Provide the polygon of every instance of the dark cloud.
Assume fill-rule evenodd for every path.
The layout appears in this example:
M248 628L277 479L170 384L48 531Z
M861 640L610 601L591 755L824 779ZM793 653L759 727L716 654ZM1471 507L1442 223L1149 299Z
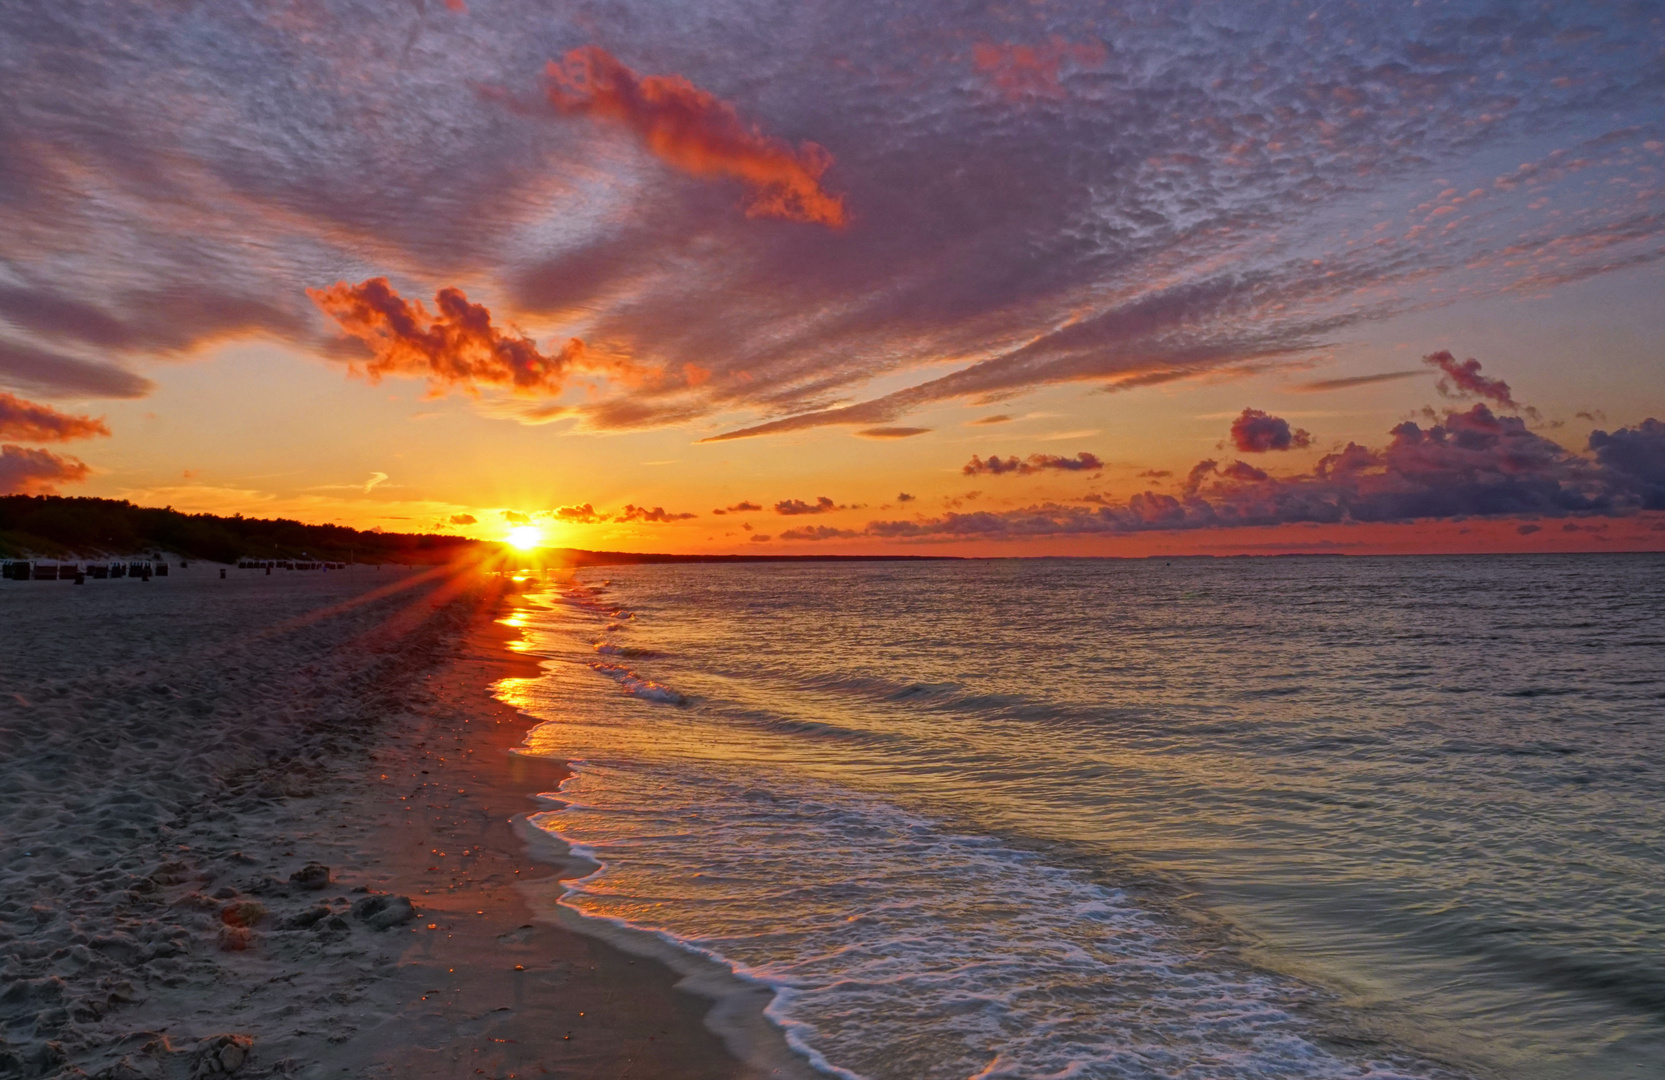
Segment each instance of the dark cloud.
M933 429L921 427L875 427L861 430L855 433L863 437L875 439L900 439L928 433Z
M711 513L719 516L737 513L759 512L763 509L761 505L744 500L738 503L723 508L715 509Z
M19 439L32 442L56 442L110 434L109 429L101 418L63 413L52 408L24 400L8 393L0 392L0 437Z
M1665 423L1651 418L1643 421L1634 428L1616 430L1610 434L1603 430L1592 431L1589 437L1589 448L1612 479L1612 483L1635 495L1644 510L1665 510Z
M478 520L474 515L468 514L456 514L450 516L448 520L449 524L455 526L463 526L477 524Z
M833 500L822 495L812 504L799 499L790 499L777 502L774 507L776 513L789 516L823 513L841 509Z
M645 508L627 504L622 512L616 515L614 521L621 522L639 521L664 523L695 518L697 514L689 512L669 513L662 507Z
M550 512L550 516L557 521L570 524L593 524L608 520L605 516L598 514L590 503L586 503L579 505L569 505L561 506Z
M1170 477L1174 474L1169 470L1147 469L1138 474L1140 478L1151 479L1157 479Z
M805 142L795 150L783 141L765 135L741 119L734 107L678 75L641 77L603 49L594 45L572 50L558 63L551 61L546 67L548 101L559 113L588 116L619 125L635 134L651 152L676 168L695 176L725 176L739 179L751 189L747 214L841 227L849 220L841 197L830 195L820 185L821 176L832 163L832 156L815 143Z
M1397 371L1358 376L1312 381L1295 385L1291 388L1297 392L1324 392L1401 380L1427 374L1419 370L1402 370Z
M992 475L1011 474L1026 475L1044 471L1061 471L1065 472L1096 471L1103 468L1103 463L1096 455L1082 451L1072 458L1055 455L1033 454L1027 459L1020 459L1016 455L1003 459L996 454L985 460L975 455L961 470L964 475Z
M1305 430L1294 428L1284 419L1272 416L1261 410L1245 408L1231 425L1230 436L1236 449L1244 453L1259 453L1304 448L1311 444L1311 434Z
M896 502L903 503L914 501L916 497L912 494L905 492L900 492L896 498Z
M816 526L785 530L778 537L783 540L800 541L817 541L829 539L856 537L861 534L853 530L844 529L827 526Z
M1501 379L1487 378L1481 374L1481 363L1473 357L1459 363L1450 351L1442 350L1423 357L1424 362L1439 369L1444 375L1435 386L1442 395L1455 398L1478 397L1490 400L1509 409L1518 409L1519 405L1513 400L1509 385Z
M89 466L72 457L60 456L47 451L8 444L0 447L0 494L56 494L60 484L82 482L90 472Z
M1109 534L1308 523L1387 523L1471 517L1521 517L1618 516L1665 506L1665 424L1653 419L1591 440L1596 459L1582 457L1529 430L1522 418L1494 415L1483 403L1426 427L1408 421L1392 429L1389 445L1378 450L1353 444L1322 458L1310 472L1281 478L1239 462L1200 461L1191 471L1180 497L1145 491L1117 504L1095 497L1096 507L1049 504L1002 512L949 513L937 518L869 522L866 534L881 537L1015 538L1072 534Z
M1010 422L1013 418L1007 414L993 414L977 418L977 419L967 422L973 426L981 426L992 425Z
M772 537L767 534L755 534L750 537L750 542L758 543L771 541Z

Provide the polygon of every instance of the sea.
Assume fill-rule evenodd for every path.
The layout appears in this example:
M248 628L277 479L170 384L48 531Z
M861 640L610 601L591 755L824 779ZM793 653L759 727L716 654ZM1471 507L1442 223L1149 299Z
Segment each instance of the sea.
M558 902L576 924L696 958L764 1002L763 1015L809 1072L855 1080L1026 1078L1503 1077L1548 1080L1665 1077L1665 555L966 561L646 565L588 568L549 584L516 619L544 674L498 684L497 695L540 720L523 752L571 761L573 773L530 823L585 864Z

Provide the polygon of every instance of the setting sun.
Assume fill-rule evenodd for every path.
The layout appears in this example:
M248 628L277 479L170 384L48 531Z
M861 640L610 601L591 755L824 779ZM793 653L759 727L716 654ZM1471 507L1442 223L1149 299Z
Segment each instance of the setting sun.
M515 527L508 534L506 541L509 545L521 550L529 550L537 547L542 543L543 537L541 528L533 525Z

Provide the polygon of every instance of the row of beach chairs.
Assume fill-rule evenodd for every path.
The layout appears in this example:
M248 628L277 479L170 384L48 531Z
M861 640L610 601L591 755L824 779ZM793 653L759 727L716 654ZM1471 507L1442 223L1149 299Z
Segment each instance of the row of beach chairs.
M12 560L0 564L0 579L26 581L104 579L130 577L147 580L152 576L167 576L169 572L168 562L146 560L127 562L92 563L54 562L34 562L22 560Z
M246 560L239 560L238 569L253 569L318 570L343 570L347 568L347 564L343 562L292 560Z

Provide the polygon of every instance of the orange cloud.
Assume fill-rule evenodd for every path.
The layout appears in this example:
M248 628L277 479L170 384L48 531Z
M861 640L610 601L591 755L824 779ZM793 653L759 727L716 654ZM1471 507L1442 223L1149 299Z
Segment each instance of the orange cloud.
M83 481L91 470L87 465L71 457L61 457L47 451L8 445L0 446L0 494L55 494L59 483L73 483Z
M548 100L559 112L615 123L635 133L658 158L693 176L729 176L740 180L752 190L746 205L748 216L772 217L842 228L849 220L841 197L827 194L819 180L834 159L824 148L807 141L795 149L742 120L733 106L677 75L640 76L599 46L590 46L569 51L560 63L551 60L546 67Z
M27 401L8 393L0 392L0 436L35 442L51 442L110 435L110 431L101 418L63 413L46 406Z
M627 363L595 357L579 339L571 339L554 355L543 355L530 338L495 327L487 307L470 302L459 288L446 287L436 295L437 314L431 315L421 302L401 299L384 276L353 285L341 282L327 288L306 290L316 305L337 322L344 332L365 342L375 353L364 369L372 383L389 374L427 377L435 392L454 385L472 389L483 385L506 386L521 394L559 395L572 369L600 370L627 375L632 369Z

